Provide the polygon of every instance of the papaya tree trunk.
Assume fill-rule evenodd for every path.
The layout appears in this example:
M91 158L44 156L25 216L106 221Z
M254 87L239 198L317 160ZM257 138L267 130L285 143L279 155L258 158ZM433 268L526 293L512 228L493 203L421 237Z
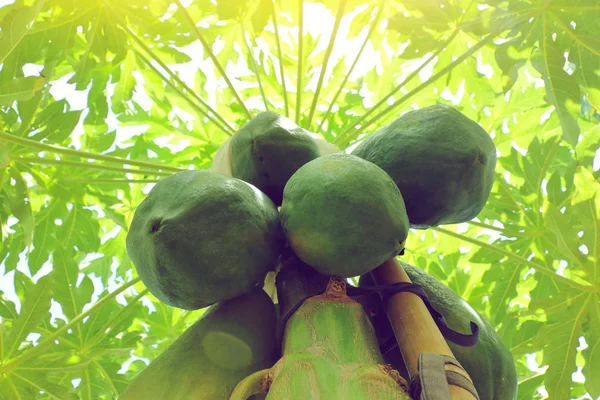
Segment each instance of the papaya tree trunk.
M408 386L399 373L384 363L373 328L361 305L346 295L346 281L342 278L322 275L301 261L291 252L283 257L276 281L280 309L282 358L270 369L266 382L267 400L291 400L311 398L343 398L349 400L376 399L389 400L408 400ZM260 379L263 383L266 379L261 375Z

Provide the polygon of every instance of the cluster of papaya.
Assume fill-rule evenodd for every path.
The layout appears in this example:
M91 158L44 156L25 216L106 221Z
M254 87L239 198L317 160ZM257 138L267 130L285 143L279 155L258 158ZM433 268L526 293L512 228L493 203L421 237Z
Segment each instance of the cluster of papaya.
M140 278L155 297L169 305L185 309L208 308L204 315L143 371L122 394L121 399L272 399L408 399L405 370L397 353L382 354L379 347L391 332L376 304L369 310L346 294L344 278L364 276L382 263L403 253L409 230L466 221L475 217L484 206L491 190L496 158L493 142L479 125L451 107L438 105L407 113L366 139L349 155L274 112L261 113L236 132L216 153L211 170L179 172L158 182L136 210L126 239L127 250ZM462 314L484 326L479 346L457 357L471 375L482 399L514 399L517 391L513 360L494 330L458 296L425 272L407 268L427 288L448 321L457 321L455 329L463 329ZM269 272L277 272L277 295L270 298L262 287Z

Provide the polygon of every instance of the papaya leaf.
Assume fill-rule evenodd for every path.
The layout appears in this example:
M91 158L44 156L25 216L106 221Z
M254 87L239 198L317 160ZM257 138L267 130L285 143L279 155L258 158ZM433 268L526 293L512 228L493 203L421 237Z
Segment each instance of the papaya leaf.
M28 263L30 271L35 274L49 258L51 252L58 243L56 238L57 222L63 223L62 218L66 215L62 212L65 210L54 202L49 205L39 210L37 214L38 218L33 237L33 249L30 253L28 259Z
M584 9L570 8L569 7L562 9L552 9L548 13L552 18L557 27L559 27L561 32L565 37L564 50L569 51L568 62L576 66L574 71L570 71L576 78L587 98L590 103L597 107L600 103L599 91L600 87L594 70L600 61L600 41L598 38L600 31L597 26L598 10L586 13ZM577 2L579 5L583 2ZM575 24L571 23L575 20Z
M576 149L577 158L584 166L588 168L591 166L596 155L597 150L600 148L600 125L595 125L583 133L583 137L581 141L577 144Z
M217 12L219 19L223 20L234 19L238 18L242 13L245 7L241 6L240 5L238 0L218 0L217 3Z
M577 233L578 236L581 235L581 241L585 248L585 253L587 253L586 265L589 266L592 281L597 282L600 275L600 193L596 192L595 197L591 198L586 201L578 203L573 206L573 217L582 223L582 230ZM578 250L580 254L584 254L581 246Z
M271 13L272 9L271 2L274 0L260 0L258 5L251 18L253 28L255 35L259 35L264 29L268 22L271 17Z
M81 205L75 204L68 216L62 225L60 230L57 236L62 244L68 250L75 247L80 251L91 252L98 248L100 242L99 233L99 226L94 216L94 212L84 208Z
M25 78L18 78L6 83L0 83L0 106L9 106L16 101L25 101L33 98L36 94L45 84L45 78L41 77L27 77Z
M535 288L529 292L531 297L530 308L532 307L531 304L535 305L536 301L543 301L546 299L551 298L560 294L561 287L556 284L549 276L543 275L538 272L535 272L534 276L536 283ZM552 260L547 258L546 265L548 265Z
M474 263L489 264L497 262L505 258L505 255L501 254L502 253L495 252L487 248L480 248L471 256L470 261Z
M25 36L32 28L37 15L45 4L45 0L41 0L36 2L34 6L28 7L20 7L15 9L11 9L9 13L3 19L0 23L0 29L3 33L0 37L0 64L3 64L7 58L19 45Z
M120 72L121 80L120 78L116 86L112 98L111 96L112 109L117 113L123 112L125 108L125 102L131 99L136 81L133 72L136 68L135 56L133 51L128 51Z
M489 299L490 303L492 321L496 324L500 323L507 313L509 301L517 296L517 287L521 278L521 274L524 267L511 260L500 263L495 263L496 268L491 268L486 271L483 276L483 282L492 287Z
M77 396L73 393L70 393L70 388L50 381L47 374L42 371L37 371L25 370L27 371L16 370L9 373L10 377L16 386L20 388L19 395L22 396L28 393L33 398L42 393L50 398L70 400L76 400Z
M32 123L43 97L44 91L40 89L31 99L18 102L18 108L20 117L22 121L21 125L18 131L18 135L22 136L27 135L27 131L31 126Z
M22 236L18 237L14 237L10 238L10 242L5 242L11 248L8 248L4 258L5 272L9 272L15 270L20 259L20 254L27 249Z
M515 329L508 329L504 330L505 334L502 336L507 346L511 349L511 353L515 356L520 356L524 354L536 352L542 349L544 345L543 343L535 340L539 331L544 325L542 322L533 320L527 320L520 324L516 321L515 325L519 324L520 326Z
M22 176L16 168L10 168L10 177L15 181L15 191L14 196L11 200L11 209L14 216L18 219L23 231L23 237L24 243L28 246L32 244L35 223L31 207L27 184Z
M316 88L340 0L312 2L255 0L241 1L227 0L96 2L22 0L0 8L0 278L3 292L0 301L0 337L4 348L15 339L15 326L27 326L9 358L3 353L0 398L116 398L145 364L137 360L122 374L117 373L132 354L153 360L204 311L187 312L163 305L138 283L111 301L102 301L119 284L137 275L125 249L125 239L134 211L150 190L153 173L127 175L128 162L146 161L145 169L158 170L166 166L187 169L207 169L222 143L268 103L269 108L307 124L309 111L327 140L342 143L348 153L359 140L408 111L437 103L452 104L488 132L497 148L498 160L492 193L476 221L450 228L453 237L432 229L409 234L406 260L429 272L462 295L489 321L513 353L519 377L519 399L538 398L543 384L552 398L587 398L599 395L596 361L598 327L591 310L577 320L578 310L600 283L600 172L597 167L600 114L600 8L597 0L507 1L347 1L314 110L312 92ZM51 309L29 325L22 316L46 281L38 276L50 273L57 285L44 302ZM107 163L118 170L93 169L82 166L98 155L118 157ZM528 368L531 353L549 370L542 374ZM249 30L251 53L241 40L240 21ZM50 165L18 160L44 157L54 162ZM570 375L583 365L584 382L575 382L581 374ZM589 347L582 349L577 342L582 335ZM93 308L98 294L102 307ZM30 230L23 223L31 215Z
M4 292L0 291L0 318L11 320L15 319L18 315L15 305L12 301L5 298L4 296Z
M43 319L50 309L50 301L53 293L54 283L54 276L51 275L41 278L36 284L30 283L25 287L24 300L18 317L14 319L11 329L8 332L8 336L3 342L5 359L9 359L13 355L17 353L21 344L27 337Z
M86 132L85 141L85 148L88 150L102 152L108 150L114 143L116 139L116 130L110 132L106 132L103 128L109 128L105 125L99 125L100 130L99 131L95 125L91 130L91 125L86 125L85 128Z
M3 146L4 147L0 147L0 169L6 169L9 165L9 155L8 150L7 148Z
M548 227L556 237L556 241L555 244L566 259L573 260L581 268L585 269L587 266L584 258L579 249L581 242L580 238L571 227L568 222L570 218L570 213L566 215L562 214L555 206L549 205L545 214L545 220L548 225ZM592 271L585 271L589 273Z
M527 400L534 399L538 389L543 384L544 378L544 374L538 374L524 379L519 382L517 400Z
M556 319L540 329L539 336L546 344L543 351L543 363L548 366L545 376L544 383L551 398L568 398L571 390L571 375L576 369L576 362L577 348L579 344L579 338L582 333L582 327L590 302L594 295L587 295L586 299L581 300L558 315L560 319Z
M541 73L545 83L546 93L546 101L550 104L554 106L562 127L562 135L565 140L574 147L577 143L580 131L576 117L576 110L580 100L580 90L575 78L563 69L564 63L564 57L559 48L562 35L557 39L558 43L554 41L552 37L553 32L549 20L549 16L544 15L542 18L543 30L540 48L534 53L532 62L536 69Z
M582 372L586 377L585 387L594 399L600 396L600 309L598 306L599 300L598 295L595 295L595 303L590 305L589 321L587 323L587 328L585 334L586 343L588 347L582 352L585 362Z
M53 252L53 267L56 274L57 280L54 291L54 298L61 304L63 312L69 321L75 317L82 312L83 306L90 301L94 290L92 281L86 275L78 284L79 272L79 267L63 248L59 247Z
M70 137L79 122L82 111L69 111L57 115L48 122L45 130L35 135L41 138L48 138L55 143L60 143Z
M518 39L513 39L501 44L496 48L495 59L503 74L503 90L506 92L514 86L518 79L518 75L521 68L526 65L528 59L528 55L526 51L521 52L517 49L518 43Z
M548 195L548 199L552 205L557 206L561 205L568 197L570 193L565 189L564 191L563 189L561 176L559 172L555 171L551 176L548 182L547 187Z
M525 180L529 185L533 193L538 193L543 180L558 149L558 142L555 137L541 143L536 136L532 141L527 151L527 156L522 158L524 168L523 168Z
M572 199L572 203L576 204L581 202L585 202L595 197L600 191L600 182L595 178L593 173L588 169L583 167L579 167L576 172L574 176L574 182L576 189L575 193Z

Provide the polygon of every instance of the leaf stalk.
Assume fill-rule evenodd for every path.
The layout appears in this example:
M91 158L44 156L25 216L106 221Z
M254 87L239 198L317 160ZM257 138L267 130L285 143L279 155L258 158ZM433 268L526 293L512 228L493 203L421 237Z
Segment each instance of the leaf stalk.
M523 257L507 250L461 234L456 233L446 229L438 227L431 227L432 230L445 234L490 250L503 255L524 265L537 271L538 272L564 284L585 292L596 292L600 291L599 286L583 285L572 280L559 275L554 271L543 265L530 261Z
M119 157L100 154L70 149L55 145L47 144L33 140L19 137L0 131L0 139L33 149L59 154L63 154L71 156L92 159L121 164L122 165L130 165L142 167L152 168L160 170L177 172L186 170L184 169L158 164L150 162L138 161Z

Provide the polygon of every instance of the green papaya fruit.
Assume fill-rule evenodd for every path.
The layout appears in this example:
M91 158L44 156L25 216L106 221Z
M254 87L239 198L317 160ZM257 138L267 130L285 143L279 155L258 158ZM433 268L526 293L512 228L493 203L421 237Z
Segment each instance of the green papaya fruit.
M282 358L272 367L269 373L270 384L266 400L327 399L337 399L360 400L370 399L393 400L407 400L405 381L400 378L397 372L384 365L382 356L379 351L374 331L368 317L360 305L345 295L345 282L339 278L332 278L326 290L323 294L307 298L288 320L285 329Z
M299 258L323 274L349 277L361 275L375 268L385 261L396 256L403 250L409 228L409 224L402 196L394 182L382 169L372 163L348 154L331 154L312 160L297 170L285 186L282 206L280 210L282 225L290 246Z
M259 114L233 135L231 141L231 167L233 176L255 185L272 199L277 206L281 205L283 189L288 180L297 169L320 155L319 147L308 131L301 128L292 121L274 112L267 111Z
M449 327L454 330L465 333L470 332L470 321L476 322L480 329L478 342L475 346L469 347L461 346L450 341L447 342L455 357L462 365L470 376L482 400L516 400L518 380L514 360L509 350L490 324L463 299L448 287L432 276L420 269L403 262L399 262L413 283L421 286L427 294L432 305L443 315ZM376 330L380 346L393 337L393 332L378 296L373 296L378 304L367 311ZM383 355L386 362L392 365L403 377L408 378L408 373L398 347L394 347ZM359 286L369 286L373 284L372 277L368 274L360 277Z
M496 151L493 141L482 127L452 107L445 105L434 105L405 114L366 139L353 150L352 154L374 163L386 171L396 182L404 199L411 227L421 229L444 224L453 224L467 221L477 216L487 201L492 187L496 162Z
M262 283L268 271L275 267L285 240L279 221L278 211L270 199L252 185L238 179L203 170L179 172L158 182L136 210L126 240L127 252L143 282L158 299L169 305L185 309L198 309L222 300L235 297L245 293Z
M169 347L136 377L118 398L122 400L227 400L238 382L253 372L270 367L274 364L278 356L276 341L276 318L275 307L268 295L259 287L244 295L218 303L212 306Z

